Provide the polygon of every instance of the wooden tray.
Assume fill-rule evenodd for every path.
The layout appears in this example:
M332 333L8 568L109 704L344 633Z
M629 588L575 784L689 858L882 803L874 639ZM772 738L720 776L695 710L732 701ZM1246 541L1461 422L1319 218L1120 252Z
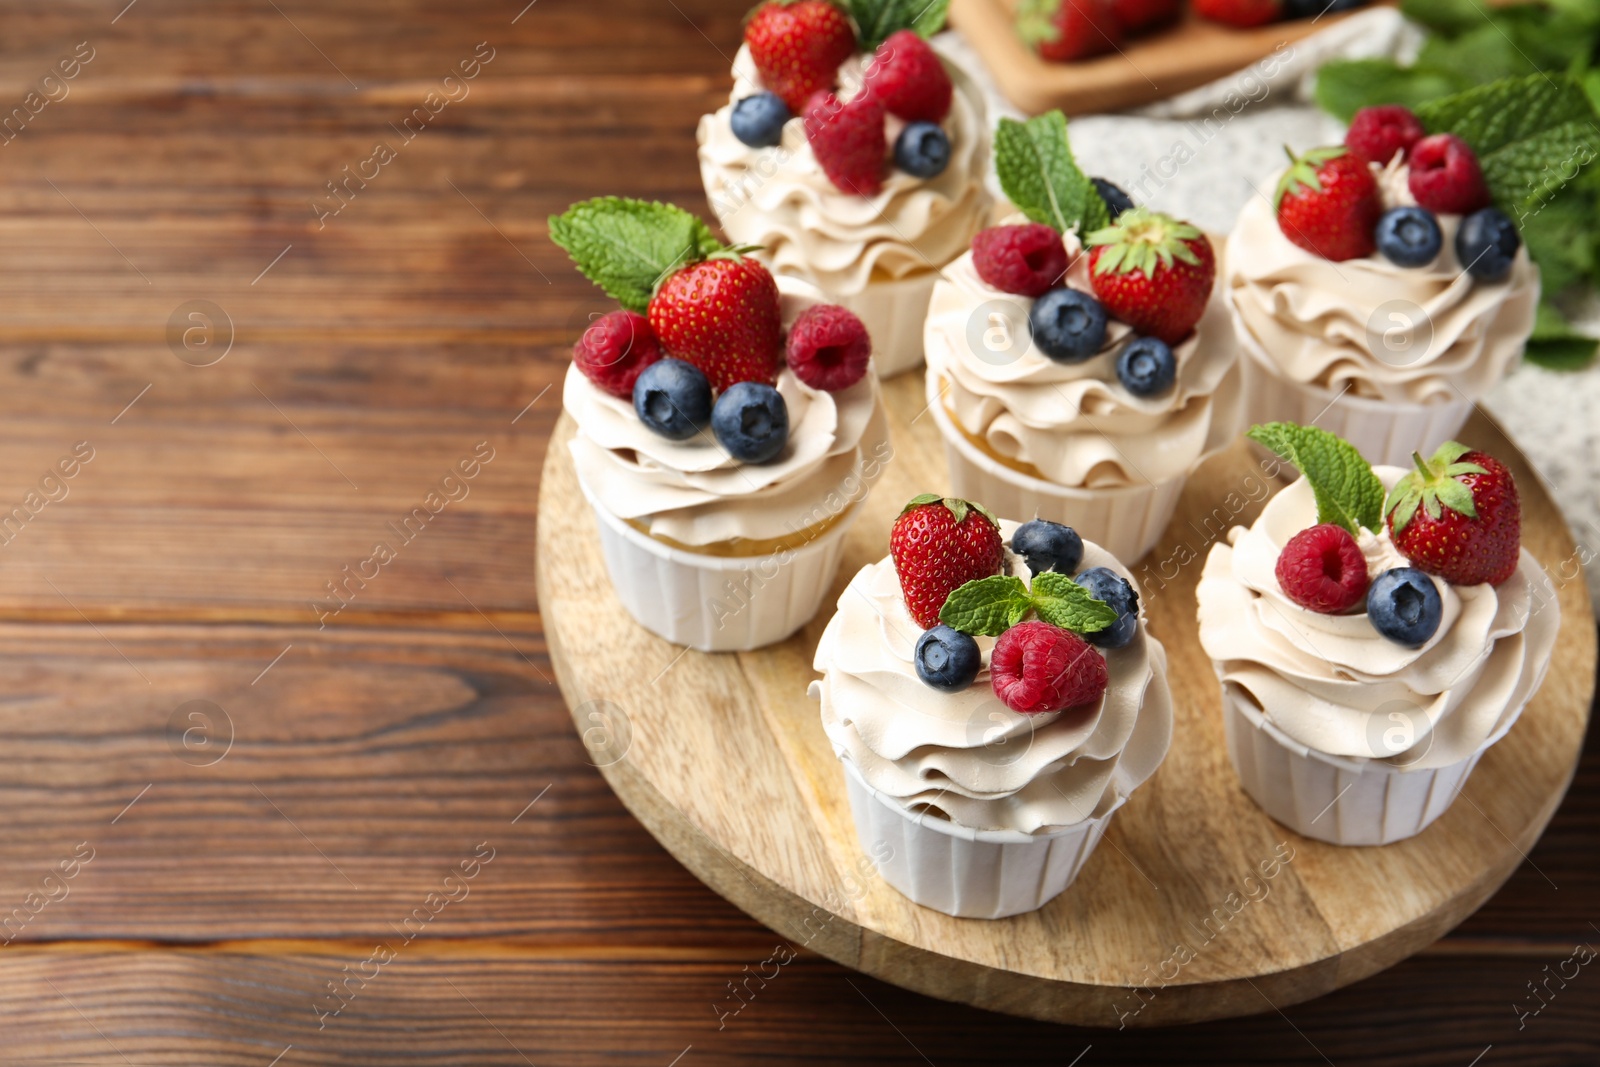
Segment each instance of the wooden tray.
M1013 23L1014 0L951 0L950 22L966 36L1005 96L1017 107L1030 115L1056 108L1070 115L1118 110L1149 103L1199 86L1250 65L1273 53L1280 44L1293 42L1325 28L1349 14L1334 14L1315 19L1286 20L1251 29L1237 29L1202 19L1187 10L1179 24L1131 40L1110 55L1073 63L1052 63L1043 60L1017 36Z
M1239 789L1224 750L1217 683L1197 640L1193 590L1208 539L1202 519L1232 492L1244 499L1256 466L1242 441L1197 471L1163 540L1139 567L1153 632L1167 645L1176 708L1175 739L1165 763L1114 818L1106 838L1074 885L1039 912L1000 921L959 920L916 906L882 883L862 860L838 767L807 692L814 646L847 579L861 566L884 556L891 517L915 492L945 487L944 460L931 418L925 418L919 374L886 383L896 454L848 536L843 567L819 617L791 641L755 653L707 655L673 646L634 625L613 595L598 547L595 522L578 491L567 445L574 427L564 416L550 444L540 489L537 560L540 606L559 682L591 755L621 799L662 844L703 881L791 942L888 981L941 998L1042 1019L1101 1026L1167 1024L1268 1011L1323 994L1389 966L1440 937L1485 901L1521 862L1558 806L1575 768L1594 690L1596 633L1587 590L1564 522L1516 449L1487 417L1476 414L1461 438L1506 459L1519 481L1525 510L1524 541L1557 579L1563 624L1549 677L1514 729L1484 757L1461 797L1437 823L1416 839L1383 848L1339 848L1300 838L1267 818ZM1178 942L1202 942L1202 923L1284 842L1294 853L1261 901L1241 909L1164 988L1156 989ZM1236 518L1248 524L1260 510L1251 503Z

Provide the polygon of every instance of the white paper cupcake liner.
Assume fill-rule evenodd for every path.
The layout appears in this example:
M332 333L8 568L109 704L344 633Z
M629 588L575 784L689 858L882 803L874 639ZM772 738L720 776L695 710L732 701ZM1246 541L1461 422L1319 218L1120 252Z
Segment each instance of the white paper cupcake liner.
M827 293L828 300L849 309L861 319L872 340L875 368L880 378L890 378L921 365L924 357L923 328L933 288L938 279L937 273L929 270L901 280L870 282L863 291L853 294Z
M1436 403L1418 404L1338 394L1317 386L1290 381L1277 373L1262 348L1235 320L1245 353L1246 387L1250 424L1282 420L1318 426L1350 441L1371 464L1411 467L1413 451L1427 456L1458 433L1472 412L1473 401L1464 397Z
M1152 550L1171 520L1187 478L1183 476L1152 485L1107 489L1068 488L1016 471L978 449L958 430L934 391L929 407L943 437L953 495L981 503L995 514L1022 520L1038 517L1072 526L1083 538L1097 543L1130 565Z
M579 478L579 483L598 520L602 550L615 593L626 609L642 626L669 641L703 651L746 651L784 640L810 621L816 614L837 573L845 535L858 510L853 506L813 541L791 551L746 557L722 557L688 551L667 545L630 526L599 503Z
M1051 834L1027 834L1017 831L968 829L940 817L913 814L866 783L851 760L840 753L852 813L861 847L870 856L884 856L876 863L879 872L888 884L917 904L957 917L995 919L1036 910L1064 891L1078 875L1102 837L1115 811Z
M1246 793L1271 817L1301 835L1339 845L1383 845L1417 835L1448 809L1483 754L1516 720L1515 714L1474 752L1459 762L1436 768L1410 769L1379 761L1335 756L1307 748L1275 727L1251 701L1226 684L1223 688L1224 727L1230 758Z

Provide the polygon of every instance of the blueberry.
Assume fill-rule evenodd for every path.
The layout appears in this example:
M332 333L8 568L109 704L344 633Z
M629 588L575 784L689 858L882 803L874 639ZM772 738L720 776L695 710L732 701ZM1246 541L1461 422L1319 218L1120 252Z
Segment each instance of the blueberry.
M636 413L648 428L661 436L674 440L686 440L704 429L712 416L712 395L708 379L699 369L688 363L677 359L663 358L649 365L636 379L633 391L633 402Z
M1035 575L1048 570L1071 576L1082 560L1083 544L1080 535L1071 527L1046 520L1036 519L1020 525L1011 538L1011 550L1025 557L1031 573Z
M788 439L789 419L786 403L780 393L772 386L747 381L733 384L718 397L711 415L711 425L716 438L734 458L747 463L764 463L776 457L783 449Z
M1384 637L1399 644L1414 647L1422 646L1438 629L1442 616L1442 600L1433 580L1423 571L1410 567L1400 567L1384 571L1372 582L1367 595L1367 614L1375 629Z
M1455 244L1457 255L1465 269L1476 278L1488 281L1499 280L1508 274L1521 242L1513 223L1503 212L1492 207L1480 210L1464 218L1456 235Z
M1103 648L1118 649L1128 645L1137 631L1139 602L1138 595L1128 580L1107 567L1094 567L1076 576L1075 581L1097 599L1103 601L1119 613L1118 621L1105 629L1082 635L1086 641Z
M1048 357L1058 362L1075 363L1087 360L1098 352L1105 340L1107 317L1105 309L1094 296L1071 288L1056 288L1046 292L1035 301L1030 312L1030 326L1034 344Z
M1333 14L1357 9L1365 5L1369 0L1285 0L1284 15L1285 19L1315 18L1325 14Z
M918 677L930 687L948 692L963 690L973 682L981 666L981 654L974 638L942 624L924 632L915 645L913 660Z
M1157 337L1136 337L1124 347L1115 365L1119 380L1128 391L1137 397L1154 397L1169 391L1176 380L1177 362L1171 348Z
M1123 211L1131 209L1135 206L1130 196L1118 186L1106 179L1095 177L1091 181L1107 207L1112 222L1114 222Z
M780 143L784 125L793 116L781 98L771 92L760 92L737 101L732 111L731 124L733 133L743 143L752 147L773 147Z
M894 151L895 164L901 169L919 178L931 178L945 171L950 159L951 149L949 138L941 127L934 123L920 121L907 124L896 140Z
M1392 262L1403 267L1422 267L1432 262L1442 248L1442 233L1436 218L1431 211L1416 206L1405 206L1392 209L1382 215L1373 234L1379 251Z

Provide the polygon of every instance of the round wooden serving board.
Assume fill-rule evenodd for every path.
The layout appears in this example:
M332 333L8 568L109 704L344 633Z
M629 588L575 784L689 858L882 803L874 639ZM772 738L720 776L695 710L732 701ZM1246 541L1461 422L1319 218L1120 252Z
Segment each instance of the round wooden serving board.
M896 453L851 530L842 568L818 618L788 642L749 654L702 654L673 646L636 626L614 597L601 556L594 519L578 490L567 444L574 427L564 415L551 442L540 489L537 562L540 605L559 682L589 751L620 798L663 845L708 885L790 941L881 979L934 996L1034 1018L1098 1026L1170 1024L1263 1012L1312 998L1388 967L1438 938L1483 903L1521 862L1558 806L1574 772L1594 690L1596 631L1576 549L1557 510L1517 450L1485 415L1476 414L1460 438L1506 460L1519 480L1524 508L1524 542L1558 585L1563 625L1548 679L1513 730L1484 757L1457 803L1420 837L1383 848L1339 848L1299 837L1270 820L1241 792L1225 753L1217 681L1197 639L1193 593L1203 557L1224 521L1252 522L1266 493L1259 469L1242 440L1197 471L1161 544L1137 566L1152 631L1167 647L1177 718L1171 751L1154 777L1133 795L1074 885L1040 911L1000 921L960 920L912 904L877 878L856 840L840 769L807 692L815 644L849 576L885 554L891 517L916 492L946 488L942 448L924 408L919 374L886 383Z

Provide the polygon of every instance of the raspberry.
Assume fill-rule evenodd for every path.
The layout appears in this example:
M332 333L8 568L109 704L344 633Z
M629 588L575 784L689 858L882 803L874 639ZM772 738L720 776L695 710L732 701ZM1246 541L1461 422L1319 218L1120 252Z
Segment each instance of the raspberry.
M573 359L581 373L596 386L616 397L631 400L635 381L643 370L663 356L655 334L644 316L629 310L619 309L603 316L588 327L574 346Z
M974 266L983 281L1001 291L1037 298L1058 283L1067 270L1068 263L1061 235L1050 226L1038 223L994 227L980 231L972 240Z
M1309 610L1324 614L1338 614L1361 602L1366 595L1369 583L1366 561L1354 537L1344 527L1322 523L1297 533L1285 546L1276 564L1276 576L1284 593L1297 604Z
M814 155L828 179L842 191L869 197L881 192L885 159L888 149L883 104L870 94L862 93L842 104L832 92L817 92L809 99L804 110L806 134Z
M1031 621L1009 628L998 638L991 655L990 673L994 693L1007 707L1021 714L1038 714L1086 705L1100 699L1109 684L1106 660L1079 635L1044 622Z
M1413 113L1402 105L1393 104L1362 108L1354 115L1343 143L1356 155L1365 160L1382 166L1388 164L1398 152L1409 152L1413 145L1426 136L1426 131Z
M1491 199L1477 159L1471 148L1455 134L1436 134L1424 138L1414 144L1409 153L1409 189L1419 205L1436 213L1469 214L1490 204Z
M864 75L865 90L879 100L889 112L906 121L942 122L950 109L953 92L952 82L937 54L925 40L912 30L907 29L891 34L877 50Z
M846 308L836 305L817 305L807 309L799 315L790 329L787 341L787 361L800 381L813 388L833 392L852 387L866 375L871 353L871 342L867 330L859 318Z

